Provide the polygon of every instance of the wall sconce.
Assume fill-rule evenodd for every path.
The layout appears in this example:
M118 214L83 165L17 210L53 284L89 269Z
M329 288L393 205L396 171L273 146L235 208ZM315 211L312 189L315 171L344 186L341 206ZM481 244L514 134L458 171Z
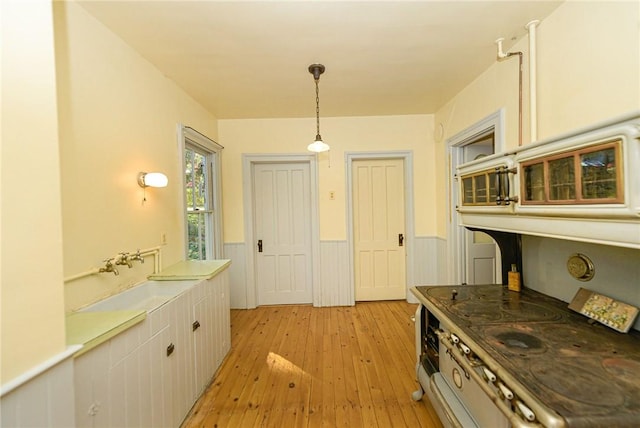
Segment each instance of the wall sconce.
M162 173L156 172L147 173L145 172L140 172L138 175L138 183L142 188L149 187L166 187L168 183L168 179L166 175Z
M149 172L151 173L144 172L140 172L137 179L139 186L143 188L143 197L142 204L146 203L146 187L166 187L168 183L168 179L166 175L162 173L158 172Z

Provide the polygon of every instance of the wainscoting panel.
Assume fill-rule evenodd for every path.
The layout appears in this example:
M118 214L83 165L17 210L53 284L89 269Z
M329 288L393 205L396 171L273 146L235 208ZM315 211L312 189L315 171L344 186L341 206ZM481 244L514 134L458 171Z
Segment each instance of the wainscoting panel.
M354 295L350 276L348 246L346 240L320 241L320 300L315 305L322 306L350 306L354 304ZM413 269L413 284L408 284L409 287L416 285L447 284L447 255L446 240L438 237L429 237L417 237L413 239L414 266L407 269ZM247 309L247 282L245 248L245 243L224 243L224 257L232 260L229 271L231 308L238 309ZM408 301L412 303L418 303L412 294L408 293Z
M73 359L67 357L52 367L27 381L3 395L0 400L0 426L7 427L75 427L74 406Z
M224 243L224 257L231 260L232 262L228 269L229 273L230 305L232 309L247 309L247 286L246 263L246 250L245 243L242 242L238 243Z
M346 241L321 241L320 246L320 264L321 268L320 277L321 297L320 306L352 306L354 303L354 294L350 279L348 246Z
M446 240L438 237L415 237L413 242L414 244L414 284L409 284L409 287L420 285L425 285L446 284L447 271L446 244ZM411 303L418 303L418 301L409 291L407 300Z

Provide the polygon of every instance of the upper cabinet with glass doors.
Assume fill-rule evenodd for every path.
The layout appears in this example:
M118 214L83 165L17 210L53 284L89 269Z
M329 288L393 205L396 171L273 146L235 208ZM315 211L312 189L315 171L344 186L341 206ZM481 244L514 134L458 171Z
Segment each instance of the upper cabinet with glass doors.
M458 207L460 222L463 226L629 247L640 249L640 110L620 117L550 139L527 145L507 153L493 155L461 165L457 171Z
M521 204L526 205L562 205L585 204L624 204L624 186L623 163L621 158L622 150L622 139L617 139L586 147L521 162L520 167L522 172L521 189Z
M518 168L519 203L515 210L517 214L582 217L599 219L610 218L634 218L640 221L640 118L637 114L621 121L613 121L562 137L525 146L513 155Z
M458 169L457 175L459 194L457 208L459 212L499 212L506 213L513 212L514 205L518 200L514 178L516 171L512 157L499 154L489 156L461 165Z

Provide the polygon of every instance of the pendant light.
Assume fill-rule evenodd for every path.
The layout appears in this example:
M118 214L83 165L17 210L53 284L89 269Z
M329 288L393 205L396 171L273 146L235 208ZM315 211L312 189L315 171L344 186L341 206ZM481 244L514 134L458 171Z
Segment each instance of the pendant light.
M314 76L315 85L316 89L316 117L317 131L315 141L307 146L307 149L312 152L316 152L316 153L328 151L330 149L329 145L323 142L320 135L319 114L319 82L320 76L325 70L325 66L321 64L311 64L308 69L310 73Z

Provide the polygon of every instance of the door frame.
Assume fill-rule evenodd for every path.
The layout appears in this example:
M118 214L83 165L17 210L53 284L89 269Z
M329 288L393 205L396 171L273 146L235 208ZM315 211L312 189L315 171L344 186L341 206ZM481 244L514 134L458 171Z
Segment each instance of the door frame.
M320 306L319 266L320 252L319 225L318 184L317 155L313 154L242 154L243 170L243 189L245 249L246 261L246 296L247 308L257 308L257 283L255 279L255 248L254 243L258 241L255 235L254 198L253 180L254 176L254 164L282 163L300 164L305 163L309 165L310 207L311 213L310 217L311 237L312 301L314 306Z
M456 208L459 200L459 188L456 176L456 169L463 161L463 147L478 136L493 128L494 134L495 153L503 152L505 148L505 108L500 109L446 140L447 150L446 154L449 174L448 180L449 220L447 224L448 248L448 275L449 283L458 284L466 281L466 243L464 233L461 229L459 214Z
M414 245L414 215L413 182L413 151L388 151L386 152L345 152L346 191L347 241L349 260L349 301L351 305L355 305L355 281L354 258L353 215L353 160L403 159L404 176L405 226L405 282L406 300L409 300L408 284L414 284L414 275L413 271L414 261L413 249Z

